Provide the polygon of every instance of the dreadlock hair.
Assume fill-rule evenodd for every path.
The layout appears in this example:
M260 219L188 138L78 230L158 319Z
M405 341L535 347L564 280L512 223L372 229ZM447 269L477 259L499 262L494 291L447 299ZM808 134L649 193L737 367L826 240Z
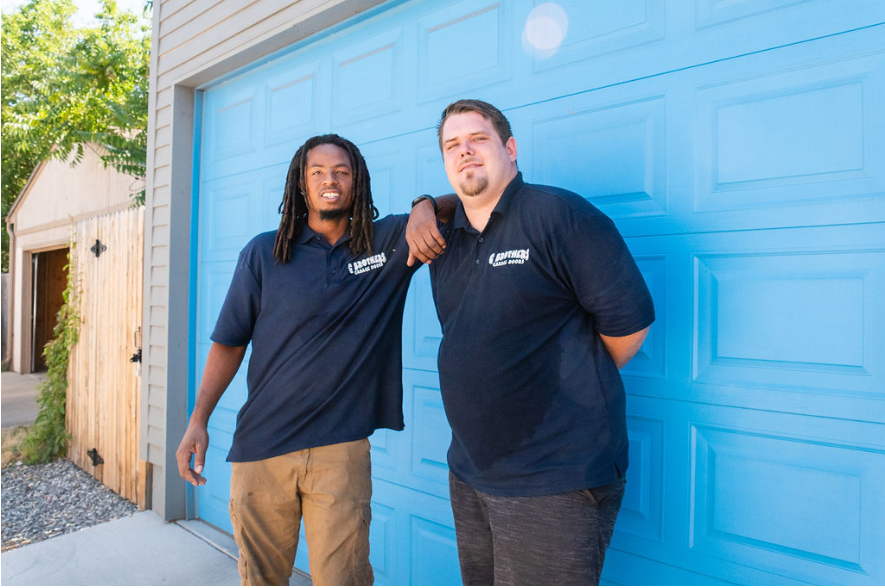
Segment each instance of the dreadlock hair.
M358 148L351 142L334 133L310 138L297 150L289 166L282 202L278 210L282 215L281 222L277 233L273 251L276 263L289 263L292 245L301 234L308 217L308 209L306 199L304 174L308 153L315 147L325 144L334 145L342 149L348 154L353 175L352 189L353 203L350 213L351 220L350 229L351 235L350 248L354 254L358 255L364 252L371 252L374 234L373 220L379 217L379 212L373 203L371 192L370 175L364 159Z

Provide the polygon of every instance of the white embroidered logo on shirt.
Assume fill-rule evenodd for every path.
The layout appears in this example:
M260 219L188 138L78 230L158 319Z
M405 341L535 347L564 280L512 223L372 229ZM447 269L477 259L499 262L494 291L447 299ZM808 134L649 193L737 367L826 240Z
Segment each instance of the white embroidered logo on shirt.
M380 253L359 261L348 263L348 269L350 273L355 275L364 273L383 267L387 260L386 253Z
M515 264L523 264L529 259L530 249L515 249L491 254L488 261L491 266L496 267Z

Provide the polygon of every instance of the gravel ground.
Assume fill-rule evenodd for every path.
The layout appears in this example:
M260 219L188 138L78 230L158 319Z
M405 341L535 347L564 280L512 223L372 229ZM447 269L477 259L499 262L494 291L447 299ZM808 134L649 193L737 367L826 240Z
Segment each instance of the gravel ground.
M67 460L60 459L51 463L33 466L15 465L2 470L2 517L2 552L8 550L134 514L139 508L109 489Z

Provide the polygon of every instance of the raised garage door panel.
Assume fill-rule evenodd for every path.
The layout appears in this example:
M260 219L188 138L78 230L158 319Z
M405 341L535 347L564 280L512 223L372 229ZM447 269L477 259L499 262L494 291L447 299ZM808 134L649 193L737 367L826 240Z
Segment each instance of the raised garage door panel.
M885 456L881 450L882 425L713 405L705 405L633 396L628 399L631 452L631 477L606 565L606 575L626 583L685 584L731 582L741 584L876 584L883 573L879 547L883 538L882 483Z
M693 402L709 402L812 415L885 422L885 357L878 351L885 346L885 318L879 310L885 303L885 255L882 224L627 238L655 300L657 319L637 358L622 370L635 394Z
M655 300L657 319L637 357L625 368L631 460L626 493L603 578L619 584L804 583L882 584L885 574L877 554L885 551L885 395L885 285L885 66L885 3L873 1L755 0L736 2L693 0L560 1L558 10L539 0L400 2L294 48L291 53L206 89L202 96L196 338L191 349L200 374L239 249L256 233L275 228L289 159L310 135L334 131L358 143L370 167L376 204L383 214L405 212L416 194L449 192L434 129L441 109L459 97L481 97L507 110L519 147L519 164L528 181L573 188L611 216L624 234ZM437 386L436 355L441 335L431 298L428 271L415 275L406 303L403 338L405 432L378 431L372 440L374 488L371 556L378 584L455 584L460 582L447 488L446 452L450 436ZM224 462L246 386L244 366L210 421L209 484L197 491L197 515L228 531L229 465ZM307 570L304 533L296 564ZM548 49L560 31L565 34L557 51Z
M528 145L520 144L520 163L538 183L563 185L582 194L615 220L626 236L810 225L885 220L881 195L885 187L885 123L878 105L885 102L885 40L880 27L844 37L829 38L757 55L752 55L526 107L513 113L516 137L532 137ZM575 153L582 154L581 174L574 173Z

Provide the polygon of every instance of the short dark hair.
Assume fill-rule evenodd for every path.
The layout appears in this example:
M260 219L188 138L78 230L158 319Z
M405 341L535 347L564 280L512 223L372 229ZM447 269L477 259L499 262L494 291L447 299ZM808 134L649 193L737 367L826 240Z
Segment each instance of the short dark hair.
M437 127L437 131L440 148L442 149L442 132L444 124L449 116L469 112L476 112L491 122L503 144L506 144L509 139L513 136L509 121L499 109L489 103L475 99L461 99L450 104L444 109Z
M334 145L344 150L348 155L353 175L352 193L353 201L350 230L351 234L350 248L354 254L358 255L364 252L371 252L374 234L373 220L379 216L379 212L373 204L369 172L362 154L354 144L336 134L328 134L309 138L297 151L289 165L283 198L278 210L282 215L274 246L275 263L286 263L290 260L292 243L296 242L307 222L308 210L306 201L304 173L308 154L313 148L325 144Z

